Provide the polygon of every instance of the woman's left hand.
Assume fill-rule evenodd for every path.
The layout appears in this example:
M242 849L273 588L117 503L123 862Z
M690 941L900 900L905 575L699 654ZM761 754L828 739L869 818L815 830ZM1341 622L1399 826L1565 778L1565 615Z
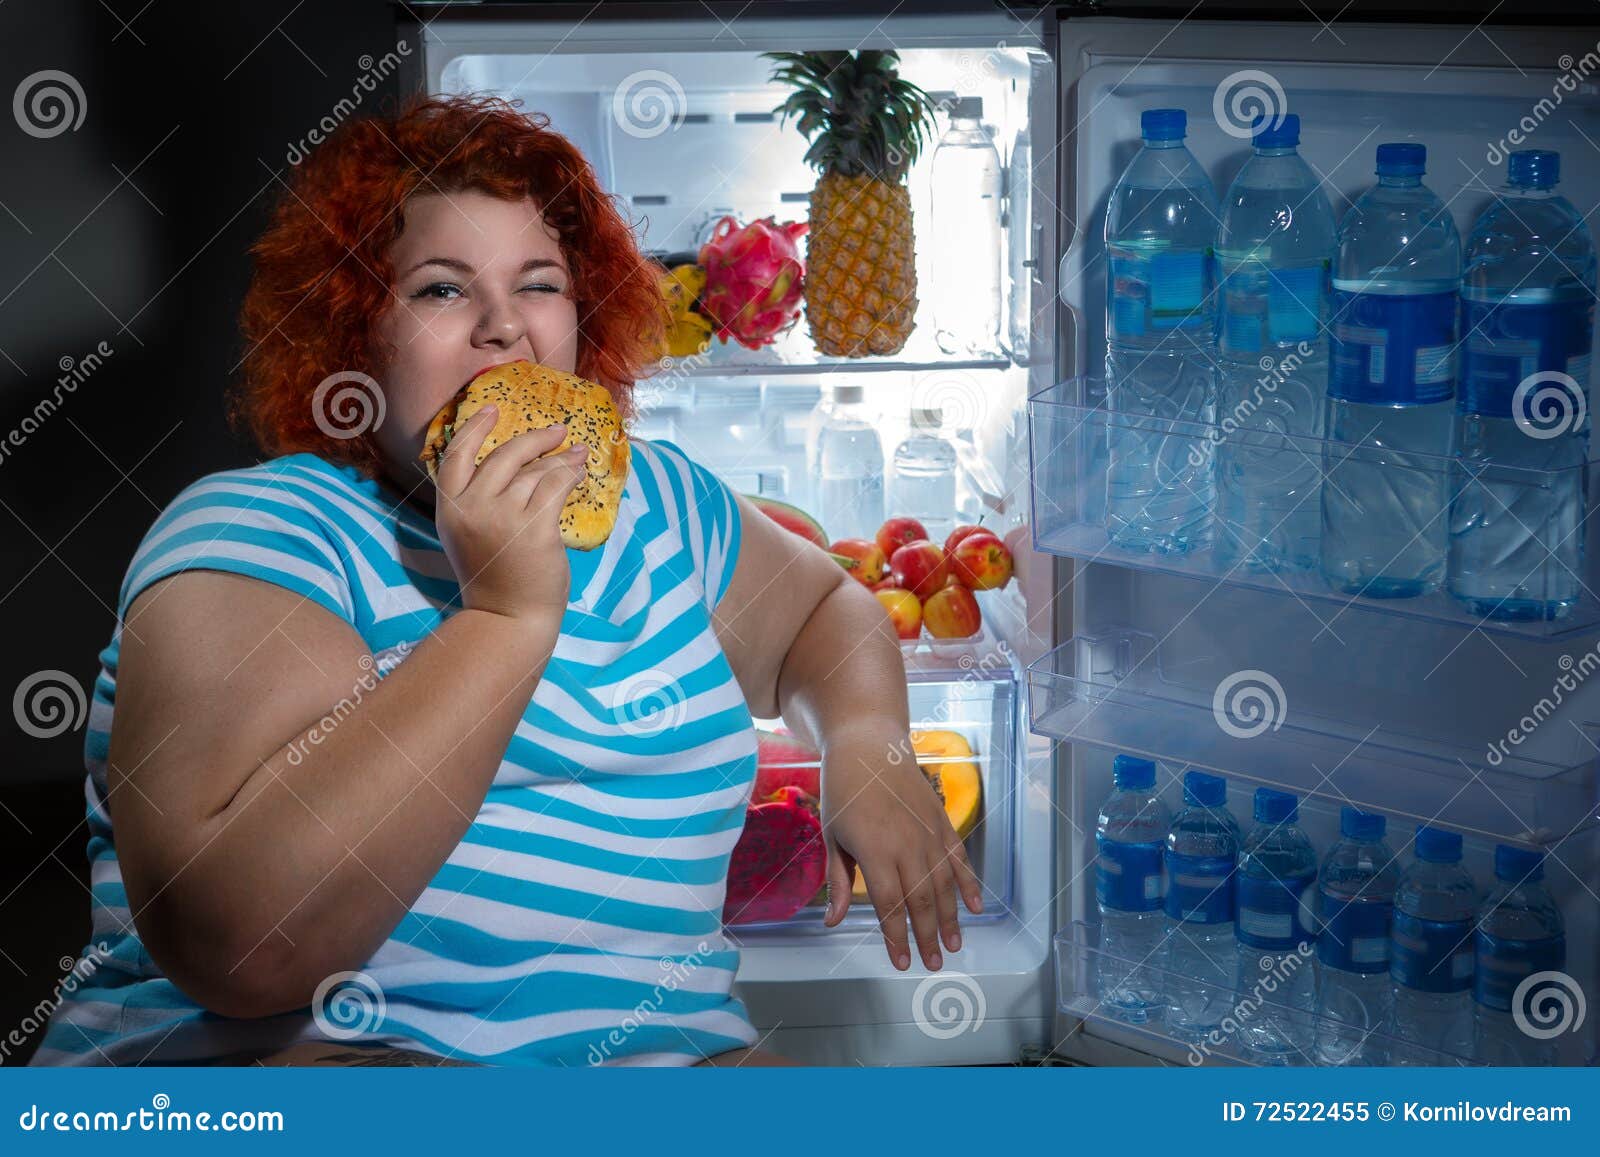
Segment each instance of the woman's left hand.
M958 892L971 914L982 911L981 887L936 792L919 766L908 733L893 734L878 728L846 736L830 736L823 761L822 818L828 853L829 902L824 924L836 926L850 908L855 865L859 865L893 965L903 971L910 967L907 917L926 968L937 971L942 965L940 940L951 953L961 948L956 899Z

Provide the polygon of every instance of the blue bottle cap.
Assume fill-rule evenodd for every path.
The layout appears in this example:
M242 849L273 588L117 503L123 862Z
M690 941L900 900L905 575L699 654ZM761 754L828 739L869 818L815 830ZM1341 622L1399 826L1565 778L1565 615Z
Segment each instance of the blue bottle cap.
M1435 863L1456 863L1462 859L1462 837L1458 834L1423 824L1417 826L1414 849L1417 860Z
M1544 853L1502 844L1496 847L1494 860L1496 877L1501 880L1516 883L1536 881L1543 878Z
M1379 176L1423 175L1426 170L1426 149L1423 144L1411 142L1380 144L1377 149L1377 164L1376 171Z
M1550 150L1521 150L1510 154L1508 161L1508 183L1514 186L1546 189L1554 187L1559 182L1560 168L1560 153Z
M1341 809L1340 830L1343 837L1364 842L1374 842L1383 838L1386 831L1386 820L1384 816L1365 812L1348 805Z
M1147 789L1154 786L1156 775L1156 765L1149 759L1124 754L1120 754L1115 757L1113 764L1113 775L1115 786L1119 789Z
M1256 790L1253 799L1253 817L1256 822L1274 824L1297 822L1298 816L1298 798L1294 794L1263 787Z
M1186 804L1208 807L1223 807L1226 801L1226 782L1222 777L1191 770L1184 775L1184 799Z
M1253 146L1258 149L1298 147L1300 131L1300 120L1297 114L1281 114L1274 120L1269 118L1264 114L1259 114L1253 121Z
M1181 109L1162 108L1144 110L1141 115L1141 135L1146 140L1183 140L1186 135L1186 112Z

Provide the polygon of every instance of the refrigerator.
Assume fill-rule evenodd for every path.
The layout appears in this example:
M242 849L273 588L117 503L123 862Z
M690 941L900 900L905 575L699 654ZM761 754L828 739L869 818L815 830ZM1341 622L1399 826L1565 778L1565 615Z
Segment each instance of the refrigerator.
M1565 1022L1550 1037L1558 1064L1594 1064L1600 1011L1581 1015L1600 987L1600 689L1583 681L1600 663L1600 600L1591 589L1597 543L1586 542L1580 603L1558 622L1503 625L1466 614L1444 597L1379 601L1336 595L1309 576L1240 575L1206 552L1173 557L1119 550L1106 535L1105 212L1112 186L1139 146L1141 111L1158 106L1187 111L1190 148L1221 191L1248 158L1251 100L1301 116L1301 148L1339 217L1371 182L1377 143L1415 140L1428 146L1428 183L1446 202L1463 238L1504 177L1504 153L1519 146L1560 150L1563 190L1592 223L1600 183L1600 26L1578 6L1419 5L1404 14L1379 5L876 3L400 5L396 17L415 91L497 93L545 115L583 150L654 256L693 254L723 216L804 221L812 183L800 134L771 113L784 96L761 52L895 48L904 75L936 97L977 97L1003 173L999 213L1000 326L992 347L945 352L934 334L936 250L960 232L930 226L938 211L926 150L910 170L919 294L916 330L898 355L841 360L816 353L804 324L760 351L716 343L705 357L670 359L638 388L636 435L671 438L738 490L810 508L816 499L806 459L813 410L825 390L860 384L889 459L915 408L941 408L961 467L954 519L995 529L1015 554L1015 581L978 596L984 625L972 640L904 643L914 728L957 734L980 772L982 817L966 844L984 885L984 915L963 917L963 948L937 973L894 971L864 902L837 929L823 929L816 906L787 921L727 928L743 956L737 986L767 1047L802 1061L833 1064L1242 1064L1250 1058L1226 1038L1209 1048L1108 1015L1096 893L1096 817L1118 753L1154 759L1163 796L1176 806L1187 770L1223 775L1229 809L1246 826L1257 787L1301 795L1301 822L1321 856L1347 803L1383 815L1402 866L1417 822L1459 833L1477 886L1488 890L1499 843L1546 852L1546 882L1566 919ZM1165 434L1200 445L1215 431L1178 421ZM1415 1063L1473 1064L1473 1055L1422 1052ZM918 749L922 765L951 757Z

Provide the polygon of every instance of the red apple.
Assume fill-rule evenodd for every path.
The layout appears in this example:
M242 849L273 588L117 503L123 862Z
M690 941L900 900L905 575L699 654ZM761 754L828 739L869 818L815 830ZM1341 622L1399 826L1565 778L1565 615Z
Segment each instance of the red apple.
M831 553L849 560L842 563L854 579L869 587L881 580L884 576L886 565L886 554L872 541L862 538L850 538L835 542L828 548Z
M976 634L981 626L981 614L976 600L971 591L962 586L952 584L937 591L926 602L923 608L923 620L930 634L939 639L965 638Z
M965 524L955 528L947 537L944 543L944 550L953 553L956 547L964 538L973 533L985 530L982 526L974 524Z
M929 538L926 529L919 521L909 517L893 517L884 522L876 533L875 541L887 558L891 558L896 550L910 542Z
M924 601L943 585L949 572L949 558L940 546L924 539L918 539L899 547L890 558L891 570L900 587L909 591Z
M987 590L1003 587L1011 579L1013 572L1013 558L1009 550L998 537L987 531L979 531L968 536L961 541L952 556L952 570L960 577L963 584L974 590Z
M876 590L875 596L885 608L899 638L906 640L913 640L919 637L923 614L921 602L910 591L899 589Z
M879 591L888 590L899 589L897 579L891 574L887 574L878 582L872 585L870 589L875 592Z

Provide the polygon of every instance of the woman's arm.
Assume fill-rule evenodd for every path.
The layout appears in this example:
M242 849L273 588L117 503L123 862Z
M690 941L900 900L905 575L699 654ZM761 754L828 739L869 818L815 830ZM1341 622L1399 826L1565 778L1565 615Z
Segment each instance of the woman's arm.
M116 710L108 760L109 800L128 899L141 939L163 972L198 1003L227 1016L260 1016L306 1006L323 978L369 960L461 839L477 812L558 637L559 616L537 624L482 610L458 611L380 682L361 638L342 619L280 587L237 575L191 570L163 580L142 593L129 609L120 655Z
M970 912L981 912L981 889L946 814L917 764L910 741L907 682L898 640L880 603L824 553L773 523L741 497L741 549L732 580L715 613L716 630L754 713L765 717L781 714L788 726L823 752L823 819L829 847L830 901L826 921L836 925L849 908L854 864L859 862L895 967L910 967L906 923L908 913L923 962L931 969L940 968L939 938L951 952L960 949L955 897L959 890Z

